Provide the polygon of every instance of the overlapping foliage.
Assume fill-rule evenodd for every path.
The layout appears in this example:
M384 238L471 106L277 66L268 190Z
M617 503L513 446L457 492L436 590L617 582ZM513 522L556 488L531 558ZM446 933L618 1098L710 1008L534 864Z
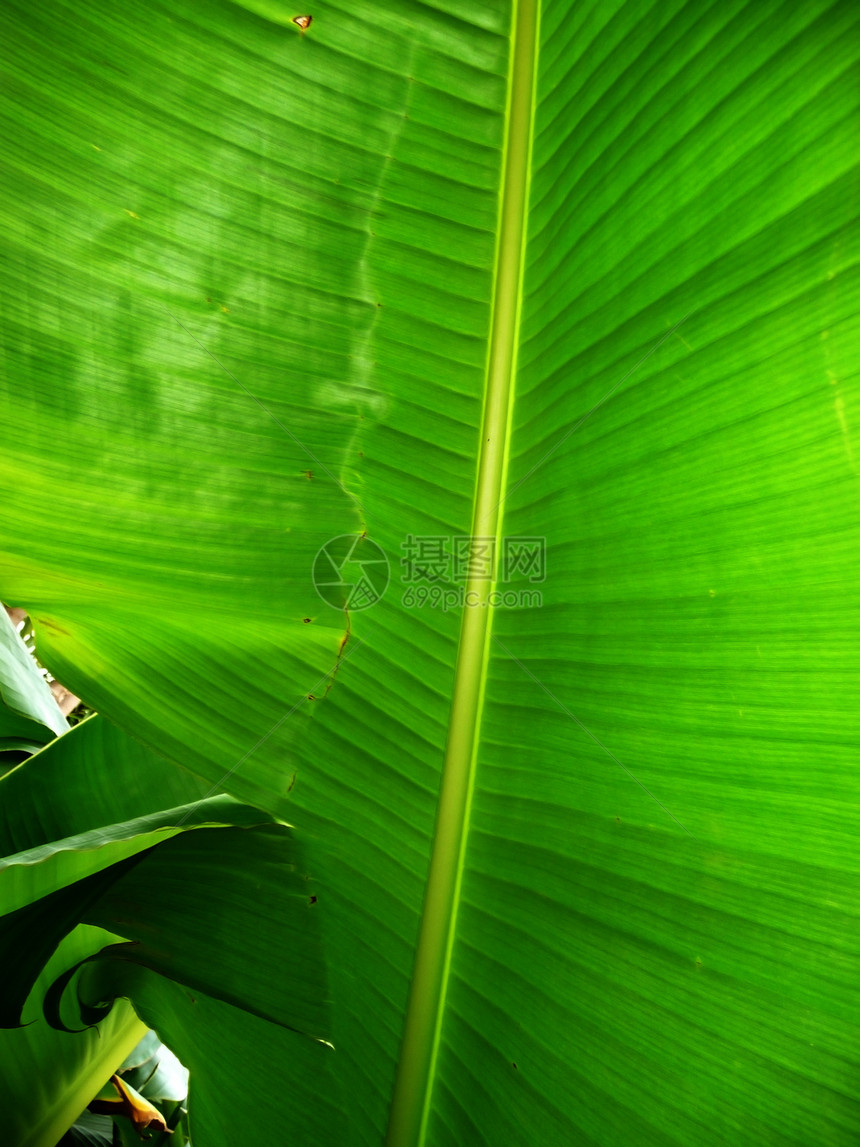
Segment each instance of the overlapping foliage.
M0 11L0 36L13 45L2 99L5 157L2 391L7 412L0 595L32 613L42 658L103 717L61 738L0 783L0 796L91 737L122 738L122 751L70 762L58 787L77 816L92 792L123 803L61 833L63 839L192 803L215 785L294 828L212 828L232 839L290 842L277 870L297 912L268 1018L146 967L107 965L93 999L124 992L191 1070L194 1147L276 1141L377 1144L385 1135L404 1029L458 660L460 613L403 605L398 563L407 538L469 536L482 449L488 349L506 300L516 320L500 536L547 539L542 607L495 611L487 653L471 682L481 722L456 892L456 921L421 1134L426 1143L853 1143L860 1128L857 1081L856 551L859 525L855 452L860 14L852 3L546 1L518 12L537 21L536 83L526 161L525 279L505 301L497 263L501 195L510 181L511 3L321 0L304 34L277 0L31 6L12 0ZM332 537L365 531L388 553L395 578L380 604L347 617L318 598L310 578L315 553ZM284 1028L298 975L301 997L331 1003L328 1044ZM279 914L241 925L231 975L262 967ZM219 913L216 893L177 881L178 908L199 904L203 931ZM92 874L93 841L46 854L32 871L61 873L72 855ZM209 829L195 828L154 846L193 852ZM125 861L138 846L119 831L99 844ZM58 838L42 831L3 851L37 849ZM114 915L91 920L128 941Z

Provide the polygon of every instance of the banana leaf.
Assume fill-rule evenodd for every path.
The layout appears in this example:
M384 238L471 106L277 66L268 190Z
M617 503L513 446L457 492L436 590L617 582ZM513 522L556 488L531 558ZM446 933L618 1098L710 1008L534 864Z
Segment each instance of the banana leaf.
M196 1147L276 1141L367 1144L852 1144L860 1131L858 1080L857 542L858 181L860 14L851 2L543 0L321 0L301 15L272 0L184 0L141 6L10 0L0 12L6 75L0 106L4 136L2 394L5 414L1 596L33 616L41 658L66 685L140 742L242 800L284 817L286 801L318 903L336 1053L312 1044L279 1062L276 1028L215 1055L221 1001L198 1018L167 980L148 990L146 1019L191 1069L190 1124ZM256 1049L259 1077L229 1131L207 1098L194 1131L195 1078L225 1087Z
M0 1030L0 1099L9 1113L6 1128L15 1144L52 1144L93 1097L112 1072L123 1067L144 1030L127 1000L139 1008L126 968L145 967L179 987L180 998L196 1012L198 995L229 1004L219 1026L222 1043L234 1029L265 1042L275 1028L286 1061L294 1044L313 1043L314 1080L327 1071L328 1002L317 918L298 846L287 827L225 795L207 795L199 779L145 749L98 716L86 720L0 780L0 903L0 977L4 983L0 1019ZM248 1057L235 1067L236 1090L232 1098L222 1098L204 1073L196 1085L202 1107L219 1101L226 1134L240 1120L259 1073ZM171 797L188 802L162 810L157 803ZM33 1064L39 1065L40 1087L33 1087ZM169 1022L170 1008L157 1021Z
M38 750L68 729L68 724L60 711L48 685L12 623L5 609L0 606L0 768L10 767Z

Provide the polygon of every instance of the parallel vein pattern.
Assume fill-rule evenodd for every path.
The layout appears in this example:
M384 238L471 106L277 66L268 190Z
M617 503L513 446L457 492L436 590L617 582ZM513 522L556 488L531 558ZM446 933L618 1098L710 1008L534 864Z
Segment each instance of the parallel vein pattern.
M558 1144L850 1144L860 1135L857 714L858 407L860 32L856 4L826 0L546 0L541 4L533 161L503 534L546 539L546 581L516 573L506 588L541 592L543 605L494 613L468 837L424 1137L428 1147ZM388 1124L428 870L457 660L459 611L406 604L408 539L468 536L472 524L494 280L513 5L506 0L315 0L312 27L301 37L279 0L166 0L140 5L7 2L0 13L7 71L2 96L2 394L6 411L2 599L31 609L45 655L62 679L133 736L214 784L241 760L230 787L295 824L324 938L336 1050L290 1061L289 1096L278 1070L280 1043L242 1028L240 1054L260 1053L267 1092L295 1105L296 1142L380 1147ZM316 595L309 572L324 542L365 528L389 555L393 581L382 603L349 617L349 638L333 679L347 619ZM175 1038L196 1022L214 1039L223 1015L173 1000ZM257 1127L231 1128L230 1147L284 1136L271 1102Z
M857 14L850 5L550 4L545 5L527 286L506 531L548 538L543 608L498 615L463 907L441 1076L447 1085L438 1142L705 1144L849 1144L860 1131L858 1095L857 732L856 580L852 572L860 532L851 412L856 403L858 184ZM693 840L630 778L630 772L693 834ZM604 754L564 708L612 752Z
M457 938L457 919L462 889L462 875L470 829L470 808L479 742L492 616L490 604L494 581L478 570L465 581L467 608L463 611L440 792L414 967L386 1141L392 1147L425 1143L434 1095L437 1057L445 1016L452 955ZM499 201L499 232L495 266L487 368L471 536L491 539L494 552L500 551L499 522L507 464L508 437L517 350L530 173L530 146L536 66L538 9L534 0L518 0L513 13L504 163Z

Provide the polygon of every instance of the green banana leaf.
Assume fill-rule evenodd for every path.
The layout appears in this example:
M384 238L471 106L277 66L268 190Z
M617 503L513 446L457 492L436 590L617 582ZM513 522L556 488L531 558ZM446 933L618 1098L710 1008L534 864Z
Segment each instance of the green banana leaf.
M129 942L106 949L101 958L144 965L188 987L199 990L319 1040L327 1034L320 957L305 887L283 827L271 825L253 829L211 828L178 835L110 865L4 916L0 956L6 987L0 1024L14 1027L39 973L61 940L81 921L124 935ZM45 1009L60 1023L60 983ZM283 974L290 968L289 987ZM218 912L211 910L218 896Z
M215 1055L221 1003L197 1015L161 980L140 1012L191 1069L190 1118L195 1147L264 1142L432 1144L850 1144L860 1134L856 573L860 507L853 429L857 407L860 13L852 2L544 0L318 0L302 24L276 0L183 0L144 6L11 1L0 12L0 36L10 45L0 111L4 135L2 394L10 431L3 459L2 596L33 616L41 658L68 687L141 742L246 801L291 820L314 882L332 1004L334 1056L312 1041L278 1063L276 1028ZM256 1052L262 1073L275 1061L282 1082L228 1131L207 1095L194 1131L195 1077L229 1082ZM320 576L330 540L367 533L358 556L383 550L391 577L360 596ZM494 582L453 562L470 536L498 543Z
M0 1031L0 1097L4 1104L4 1138L16 1147L43 1147L57 1143L116 1068L147 1032L128 1001L120 999L98 1025L73 1034L51 1028L42 1016L41 999L60 975L118 938L98 928L81 925L64 940L42 971L23 1016L25 1028Z
M286 1058L293 1043L314 1042L314 1079L327 1070L316 1049L328 1050L328 1006L317 919L298 846L287 827L272 823L270 816L223 795L208 796L194 776L146 750L98 716L85 721L0 780L0 898L5 914L0 919L0 1025L20 1030L0 1031L0 1096L14 1143L51 1144L76 1116L141 1037L141 1024L120 997L134 999L133 980L123 969L142 966L170 979L196 1012L199 995L230 1005L221 1017L220 1038L271 1039L269 1028L276 1028ZM236 1095L224 1101L204 1071L196 1082L203 1106L221 1101L225 1134L242 1119L260 1079L272 1088L278 1077L247 1059L236 1067ZM159 811L156 801L172 798L190 802ZM156 1015L160 1023L169 1023L175 1001ZM33 1089L32 1063L40 1064L41 1088ZM206 1053L214 1059L222 1052L209 1046ZM100 1037L94 1056L91 1035Z
M109 1116L91 1114L87 1110L80 1117L59 1143L59 1147L115 1147L114 1122Z
M150 1031L130 1056L120 1065L118 1072L128 1084L150 1101L184 1101L187 1095L188 1073L172 1052L160 1042L154 1032Z

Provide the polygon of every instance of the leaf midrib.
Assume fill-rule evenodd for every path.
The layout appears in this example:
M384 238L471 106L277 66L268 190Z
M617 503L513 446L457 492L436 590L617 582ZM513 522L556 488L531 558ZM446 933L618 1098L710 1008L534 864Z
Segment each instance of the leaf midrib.
M493 611L487 603L496 582L470 578L465 587L468 603L463 612L438 809L412 980L386 1140L387 1147L420 1147L425 1141L455 933L483 704ZM472 537L495 538L498 554L517 353L527 215L540 0L514 0L500 206L481 434L472 520Z

